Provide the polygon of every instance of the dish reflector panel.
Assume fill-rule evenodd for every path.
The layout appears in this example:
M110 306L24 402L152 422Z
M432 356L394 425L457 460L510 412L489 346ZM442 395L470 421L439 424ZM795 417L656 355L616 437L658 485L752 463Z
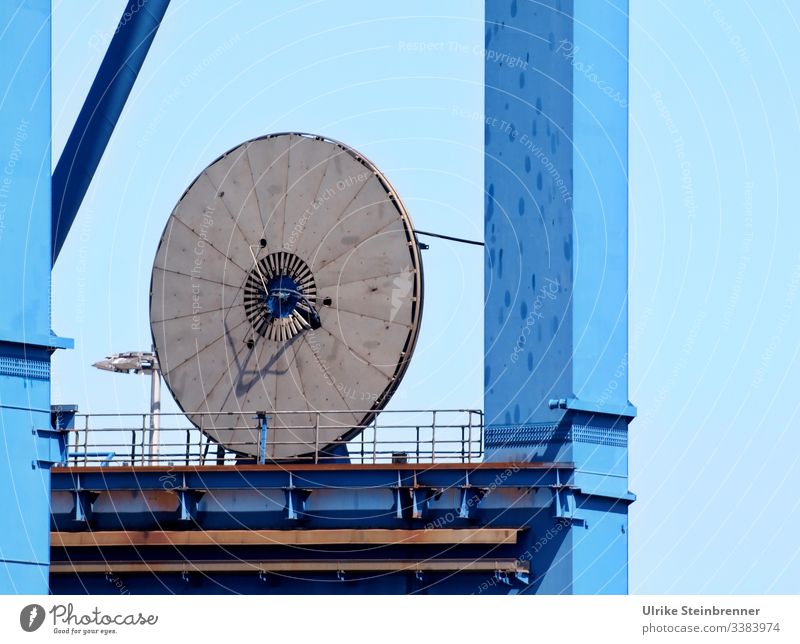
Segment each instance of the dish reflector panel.
M155 257L150 294L151 330L165 381L186 416L209 437L242 454L257 456L259 432L255 411L269 414L266 457L278 460L311 454L352 436L385 406L406 371L420 326L423 287L421 261L410 218L388 181L369 161L346 145L317 136L293 133L271 135L243 143L214 161L189 187L169 217Z

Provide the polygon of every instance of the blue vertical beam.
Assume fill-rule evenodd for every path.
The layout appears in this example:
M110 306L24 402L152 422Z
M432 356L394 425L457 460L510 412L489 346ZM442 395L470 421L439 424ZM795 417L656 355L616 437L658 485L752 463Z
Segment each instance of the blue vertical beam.
M53 265L56 260L89 186L169 4L169 0L129 0L74 126L53 174L52 210L53 224L52 229Z
M486 190L485 341L485 397L487 458L496 460L521 459L574 461L574 495L567 501L554 494L552 513L532 518L534 591L557 593L627 592L627 507L634 497L627 490L627 427L636 410L628 401L627 356L628 0L507 0L486 2L485 186Z
M60 458L57 441L53 441L50 426L50 353L58 346L69 346L69 342L54 337L50 332L51 117L50 60L50 0L10 0L0 3L0 274L4 275L0 311L0 522L0 593L44 593L48 592L50 464Z

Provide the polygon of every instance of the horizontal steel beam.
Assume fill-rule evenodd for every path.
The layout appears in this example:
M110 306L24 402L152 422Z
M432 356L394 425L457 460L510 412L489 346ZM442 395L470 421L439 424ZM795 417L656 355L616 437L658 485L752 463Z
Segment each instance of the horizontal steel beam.
M100 473L104 474L127 473L169 472L174 473L208 473L238 471L243 473L252 472L317 472L346 470L347 472L382 471L388 470L425 472L433 470L444 471L455 471L464 470L475 471L511 468L530 470L560 468L572 469L572 463L560 462L479 462L470 464L460 463L389 463L367 464L332 464L290 463L278 464L181 466L177 465L139 466L61 466L53 468L53 472L61 474L76 473Z
M529 573L529 563L512 559L437 559L421 560L287 560L265 561L208 561L116 562L55 562L50 565L51 575L71 574L140 573L206 573L251 572L256 573L355 572L480 572Z
M351 490L406 487L411 488L421 487L440 488L464 487L505 488L536 487L567 484L573 469L572 463L493 463L463 464L312 465L287 464L281 465L170 467L59 467L52 469L52 483L54 491L92 490L97 491L188 489L194 490L289 489L336 489Z
M426 530L380 529L256 530L159 531L51 532L51 547L168 546L216 546L255 545L270 546L293 545L354 545L373 544L377 545L452 544L516 544L518 529L471 528L467 529L438 529Z

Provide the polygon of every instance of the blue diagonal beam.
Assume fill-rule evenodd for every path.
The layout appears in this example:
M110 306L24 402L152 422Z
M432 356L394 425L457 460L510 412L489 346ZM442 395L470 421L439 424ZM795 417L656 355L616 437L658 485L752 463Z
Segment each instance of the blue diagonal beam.
M56 261L140 70L169 4L169 0L129 0L54 172L52 182L52 264Z

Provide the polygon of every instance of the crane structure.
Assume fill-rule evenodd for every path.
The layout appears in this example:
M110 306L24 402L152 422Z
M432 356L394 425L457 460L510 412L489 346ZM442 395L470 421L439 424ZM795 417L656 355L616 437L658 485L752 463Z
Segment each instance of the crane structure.
M0 593L117 593L120 578L130 593L550 593L575 594L628 592L628 505L627 434L636 410L628 400L627 276L628 0L487 1L485 8L485 175L484 410L419 412L402 428L416 436L410 446L382 437L394 413L380 410L400 380L389 372L371 407L326 411L304 404L302 448L274 437L293 437L292 410L252 409L253 417L237 412L238 423L254 423L234 441L217 414L209 427L198 403L189 416L200 432L171 427L167 414L128 430L119 450L96 454L89 443L90 417L50 401L50 355L73 345L50 327L50 274L162 19L169 19L168 0L130 0L51 177L50 0L17 0L0 5L0 79L5 93L0 106L0 258L7 275L4 306L0 310L0 508L6 528L0 536ZM271 240L242 236L254 258L246 316L259 334L236 335L235 357L242 361L291 327L281 341L299 356L303 339L331 329L330 313L338 304L321 279L311 288L314 263L267 253ZM368 166L397 213L398 238L415 259L419 251L410 224L386 179ZM168 381L190 400L193 387L159 354ZM232 163L230 187L215 185L208 199L233 199L239 186ZM421 266L414 268L408 290L421 307ZM176 335L171 331L158 338L161 352L172 351ZM326 139L297 139L314 156ZM144 445L150 427L159 427L162 445ZM358 325L343 325L357 330L366 348L379 346ZM166 438L186 431L178 455ZM367 289L397 299L390 284ZM331 424L334 413L349 413L349 420ZM191 229L179 206L173 217ZM343 145L349 160L367 163ZM152 292L171 293L166 280ZM404 349L397 364L405 365L411 354ZM359 230L348 230L357 245Z

